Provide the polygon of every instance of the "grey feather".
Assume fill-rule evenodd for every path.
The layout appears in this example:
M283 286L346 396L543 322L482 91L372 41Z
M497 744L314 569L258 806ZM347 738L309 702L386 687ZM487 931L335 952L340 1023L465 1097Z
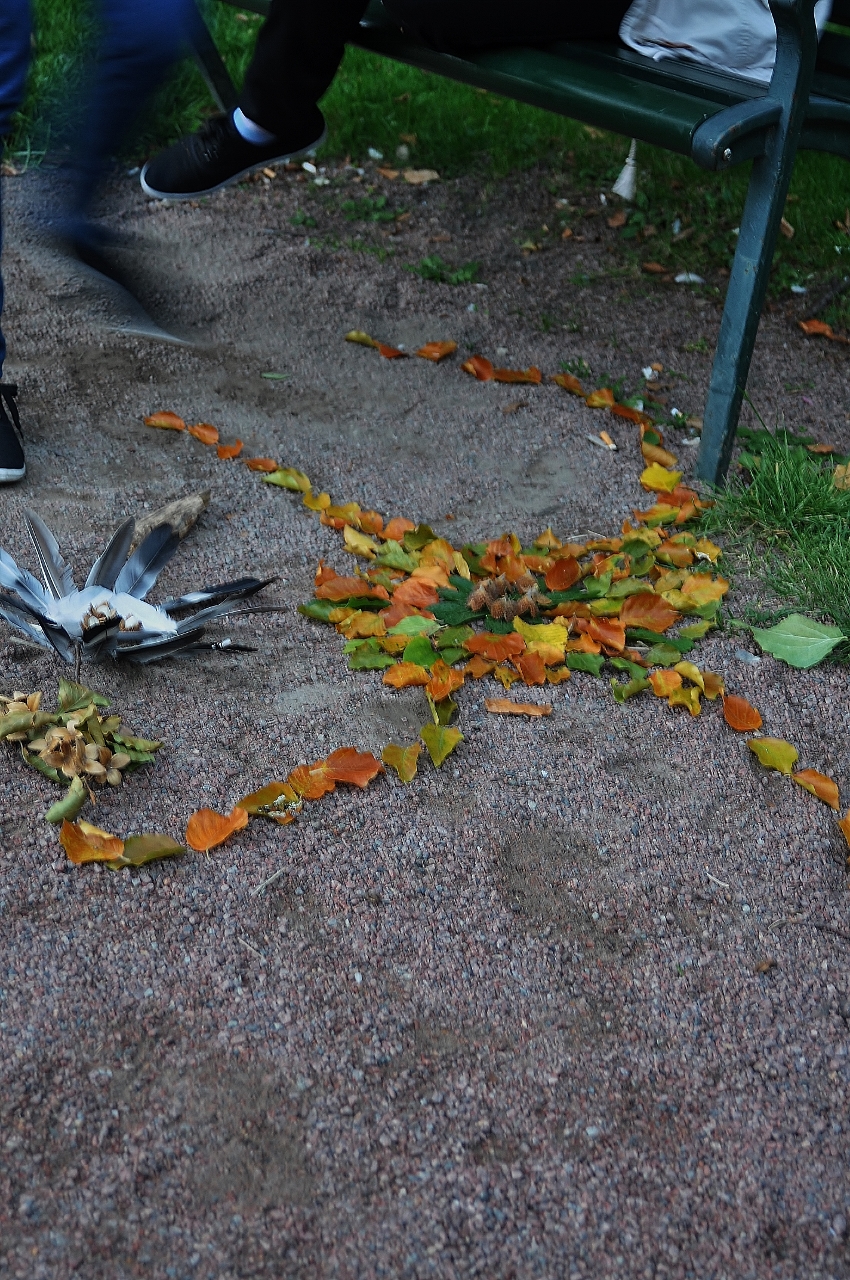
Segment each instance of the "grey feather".
M215 585L193 592L188 593L178 598L170 598L158 606L168 613L176 612L182 609L201 604L208 604L228 598L243 597L255 593L273 581L274 578L260 580L253 577L247 577L234 581Z
M0 595L0 615L8 622L40 645L47 648L51 647L41 629L34 624L34 617L29 610L21 607L19 603L4 595Z
M135 530L135 520L131 516L121 524L112 536L104 551L92 567L85 584L86 587L97 586L112 589L119 574L126 563Z
M259 605L240 608L242 601L237 599L214 605L202 610L178 623L177 630L178 634L183 634L191 627L199 625L204 626L211 622L227 617L263 612L282 612L284 607L275 605Z
M37 579L28 570L20 569L8 553L0 549L0 585L16 592L32 607L39 609L45 606L46 600L44 589Z
M119 574L114 587L116 593L124 592L142 600L154 584L159 574L174 554L179 544L179 538L170 525L163 524L152 530L136 550Z
M24 519L36 550L44 580L51 594L58 599L71 593L76 589L71 568L63 558L56 538L39 517L30 511L24 511Z

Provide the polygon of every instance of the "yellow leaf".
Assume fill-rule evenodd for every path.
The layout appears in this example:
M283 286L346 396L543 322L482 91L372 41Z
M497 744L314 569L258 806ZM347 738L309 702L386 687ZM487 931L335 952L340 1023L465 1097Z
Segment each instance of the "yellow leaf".
M355 555L363 556L368 559L374 559L376 554L380 549L379 545L371 538L355 529L350 525L346 524L343 531L343 537L346 549Z
M531 642L542 642L555 645L563 648L568 638L568 628L564 625L555 623L537 624L526 623L521 617L516 617L513 622L513 629L526 640L527 645Z
M378 344L372 337L363 331L357 330L353 330L348 332L345 336L346 341L373 348L377 348Z
M850 463L837 465L833 473L833 484L836 489L843 490L850 490Z
M705 692L705 685L702 673L696 665L686 660L683 660L675 664L673 669L681 675L689 680L702 691Z
M331 505L330 495L325 492L315 495L309 491L304 494L303 502L306 507L313 511L322 511Z
M453 551L453 561L457 574L467 580L471 580L471 575L468 563L460 552Z
M656 463L645 468L640 477L640 484L649 491L670 493L674 491L682 478L682 472L670 471Z
M761 737L748 740L748 745L764 767L776 770L790 777L794 765L798 758L798 753L795 747L785 740L769 737Z
M677 706L685 706L693 717L700 715L700 692L698 688L681 686L673 691L668 698L668 704L671 708Z
M417 742L405 747L392 743L388 744L382 752L382 760L393 768L402 783L406 784L411 782L417 773L418 759L421 749L421 744Z
M704 536L696 542L693 549L699 558L708 559L711 563L716 564L722 554L721 548Z

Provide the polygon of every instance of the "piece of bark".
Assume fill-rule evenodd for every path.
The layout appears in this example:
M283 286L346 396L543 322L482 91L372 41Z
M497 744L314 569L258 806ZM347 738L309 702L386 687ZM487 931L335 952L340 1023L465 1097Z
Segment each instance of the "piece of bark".
M169 523L182 540L209 504L211 494L208 490L177 499L159 508L151 513L147 513L137 520L133 543L134 547L140 544L144 537L160 524Z

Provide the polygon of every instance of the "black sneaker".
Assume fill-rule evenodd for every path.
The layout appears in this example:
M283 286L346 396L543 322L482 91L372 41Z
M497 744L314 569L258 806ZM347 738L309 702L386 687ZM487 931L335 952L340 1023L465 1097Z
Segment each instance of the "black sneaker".
M230 114L213 115L198 132L180 140L144 166L140 178L142 189L149 196L162 199L187 199L210 194L269 164L286 162L316 150L324 140L326 133L324 118L316 107L310 119L290 137L259 146L246 141L239 133Z
M0 383L0 484L14 483L23 479L26 470L20 423L16 401L17 389L16 385Z

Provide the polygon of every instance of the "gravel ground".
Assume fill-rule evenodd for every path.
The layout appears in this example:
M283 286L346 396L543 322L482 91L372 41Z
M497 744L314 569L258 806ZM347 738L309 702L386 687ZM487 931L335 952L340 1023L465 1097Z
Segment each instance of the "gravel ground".
M850 1083L847 886L834 814L787 779L762 771L713 705L696 721L647 696L616 707L604 682L579 674L551 692L552 717L526 722L486 716L482 683L461 692L463 744L438 774L427 764L409 788L386 776L364 793L338 789L285 829L255 821L220 850L132 873L69 867L42 813L55 791L7 751L2 771L0 1277L216 1277L836 1277L850 1275L847 1090ZM407 345L447 337L513 367L580 358L633 381L650 359L672 368L671 404L699 413L720 311L711 299L618 272L615 239L598 217L591 233L524 256L518 245L549 217L569 183L539 172L484 188L472 178L419 191L380 187L411 218L393 225L350 223L334 204L360 192L349 170L319 191L292 174L241 188L193 208L147 204L128 177L105 200L151 312L199 344L172 347L116 332L116 304L52 258L36 227L49 172L7 184L10 376L19 379L30 469L25 485L2 494L0 544L32 566L19 513L29 504L56 530L73 564L88 565L119 518L208 486L212 505L161 580L162 595L245 573L274 574L284 613L234 621L228 634L258 644L256 654L85 673L139 733L165 739L159 759L90 815L111 831L183 830L194 807L229 808L243 793L337 747L411 741L429 714L420 690L392 693L375 673L348 673L336 634L297 615L319 557L351 566L338 538L295 500L187 437L142 428L142 415L166 407L302 469L337 498L428 521L456 543L502 533L612 531L643 500L635 432L555 389L478 385L451 362L390 361L341 340L352 326ZM794 740L804 764L832 774L849 797L847 670L792 671L768 658L750 667L734 657L741 638L722 633L700 645L699 660L761 708L767 732ZM782 308L765 317L750 389L763 411L850 446L845 350L806 342ZM2 630L4 685L55 689L57 663L17 644ZM437 251L453 264L479 259L486 288L425 283L403 267ZM603 424L622 446L613 456L585 440ZM357 232L375 253L338 248ZM290 221L306 208L317 228Z

